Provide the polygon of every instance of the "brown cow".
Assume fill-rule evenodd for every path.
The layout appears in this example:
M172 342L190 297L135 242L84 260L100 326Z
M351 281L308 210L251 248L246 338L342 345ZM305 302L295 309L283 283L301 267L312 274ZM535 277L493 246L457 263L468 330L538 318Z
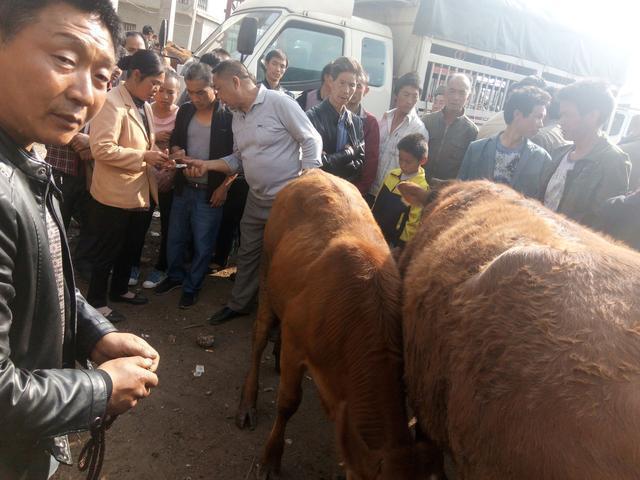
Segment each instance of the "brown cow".
M451 184L435 194L424 210L421 229L399 260L404 286L404 337L406 380L410 404L417 414L420 428L454 459L458 479L498 480L628 480L640 478L640 255L552 212L504 186L482 181Z
M281 374L277 403L277 417L264 451L259 477L264 478L280 469L286 423L298 408L302 396L301 381L306 368L313 378L326 411L336 424L340 449L345 461L350 479L414 479L411 440L407 424L402 368L401 309L399 304L401 287L398 270L380 230L357 189L346 181L318 170L306 173L285 187L276 197L265 232L263 265L258 314L254 325L251 367L246 379L236 419L237 425L254 427L260 358L267 342L268 331L279 319L281 327Z

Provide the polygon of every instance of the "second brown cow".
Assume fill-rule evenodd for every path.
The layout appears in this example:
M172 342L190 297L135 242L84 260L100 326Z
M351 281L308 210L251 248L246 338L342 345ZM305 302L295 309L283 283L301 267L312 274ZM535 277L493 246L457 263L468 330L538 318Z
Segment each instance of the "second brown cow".
M306 369L312 376L328 416L336 422L340 452L345 461L349 478L367 480L408 480L416 477L408 428L402 379L402 354L400 293L401 285L397 267L368 207L355 187L343 180L318 170L307 173L284 188L277 196L265 230L264 253L258 315L254 327L251 367L246 379L236 420L239 427L254 426L260 359L266 344L269 329L280 322L282 340L280 364L281 375L277 401L277 417L263 453L259 477L264 478L280 469L286 423L298 408L302 396L301 382Z
M458 479L487 480L630 480L640 478L640 255L549 211L536 202L528 200L506 187L486 182L464 182L445 187L426 204L421 229L400 260L404 281L404 333L406 380L410 404L415 409L421 430L453 457Z

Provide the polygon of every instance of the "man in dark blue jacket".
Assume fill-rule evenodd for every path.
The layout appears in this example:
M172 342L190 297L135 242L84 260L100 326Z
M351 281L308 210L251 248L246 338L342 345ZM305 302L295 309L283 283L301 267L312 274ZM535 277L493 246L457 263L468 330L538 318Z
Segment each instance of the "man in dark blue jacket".
M514 90L505 102L504 113L506 129L498 134L490 137L472 142L466 152L458 176L462 180L470 180L484 178L509 185L526 196L542 200L544 195L543 184L543 173L545 168L552 160L547 152L529 140L542 126L550 96L540 88L530 86Z

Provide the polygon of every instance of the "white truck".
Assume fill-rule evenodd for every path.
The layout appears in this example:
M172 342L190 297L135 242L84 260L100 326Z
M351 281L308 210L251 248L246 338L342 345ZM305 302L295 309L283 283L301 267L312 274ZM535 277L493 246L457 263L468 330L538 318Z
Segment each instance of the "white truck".
M260 82L264 77L263 58L271 49L280 48L288 54L289 66L282 83L289 90L296 92L319 87L321 70L327 63L340 56L349 56L358 59L370 76L370 93L365 99L365 107L378 117L391 105L393 80L404 74L414 70L420 75L424 86L419 109L429 111L434 91L453 72L465 72L472 79L472 93L466 113L479 124L501 109L510 84L528 75L541 75L549 84L562 85L585 76L604 77L620 86L624 80L624 63L602 45L590 42L561 26L514 7L514 2L507 0L327 0L244 0L236 10L193 54L199 56L216 48L224 48L235 58L241 59Z

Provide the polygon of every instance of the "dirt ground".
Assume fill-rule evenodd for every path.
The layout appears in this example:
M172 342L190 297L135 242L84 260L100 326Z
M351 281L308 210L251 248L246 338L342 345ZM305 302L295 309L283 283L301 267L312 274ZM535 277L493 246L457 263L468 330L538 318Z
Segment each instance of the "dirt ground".
M127 316L127 321L118 325L119 329L143 336L160 352L161 360L159 371L160 386L131 412L120 417L107 433L106 454L101 479L106 480L183 480L191 479L230 480L255 478L253 464L258 461L275 417L275 404L278 382L269 345L263 358L258 406L258 426L255 431L240 431L234 424L234 415L249 359L253 315L239 318L219 327L209 326L206 321L209 315L222 306L230 293L232 284L228 277L232 270L226 270L206 278L198 304L188 310L177 309L180 291L176 290L164 296L154 296L152 291L144 290L151 300L143 307L124 306L117 308ZM335 452L332 425L324 414L311 379L307 376L304 381L304 396L300 409L290 422L287 430L282 479L329 479L340 470ZM155 260L159 226L158 220L154 219L142 259L142 279ZM61 466L54 480L78 480L86 477L74 467ZM215 334L215 346L208 351L195 344L198 333ZM77 435L72 438L75 462L85 437ZM193 374L196 365L204 365L205 373L196 379Z

